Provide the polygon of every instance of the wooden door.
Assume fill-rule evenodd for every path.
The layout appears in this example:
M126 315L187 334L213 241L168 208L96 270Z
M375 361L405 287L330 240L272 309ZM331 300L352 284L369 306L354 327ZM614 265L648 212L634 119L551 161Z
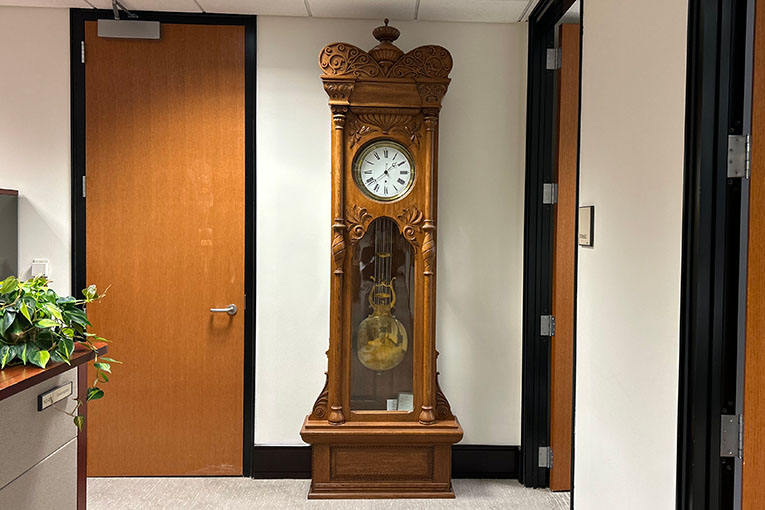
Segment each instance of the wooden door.
M553 294L553 314L556 319L556 331L552 340L551 383L551 433L550 442L553 452L554 460L550 475L550 488L554 491L568 491L571 485L572 399L573 371L573 340L575 321L574 309L575 295L575 252L576 248L577 180L579 115L579 62L580 24L562 24L559 28L559 42L561 50L561 67L558 73L558 117L557 168L558 200L554 217Z
M758 2L760 8L756 9L752 119L752 140L748 256L744 404L744 435L742 481L742 510L757 510L762 508L765 497L765 416L761 406L765 400L765 10L762 2Z
M86 22L86 280L108 290L107 298L90 309L95 332L112 340L109 355L125 363L115 368L110 382L105 385L106 398L89 406L89 476L204 475L237 475L242 473L243 424L245 184L245 129L244 26L162 24L162 40L99 39L95 22ZM239 314L210 313L211 307L238 306Z

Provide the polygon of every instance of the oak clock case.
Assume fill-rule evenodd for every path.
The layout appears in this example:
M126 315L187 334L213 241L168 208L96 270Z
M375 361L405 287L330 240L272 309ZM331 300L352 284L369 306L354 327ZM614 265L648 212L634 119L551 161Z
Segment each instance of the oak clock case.
M302 438L313 446L313 473L309 498L454 497L451 481L451 448L464 434L439 386L436 369L435 317L438 125L441 102L447 90L452 61L449 51L437 45L422 46L405 53L393 44L400 32L386 23L372 32L379 44L367 52L347 43L328 44L319 55L320 76L328 96L332 123L332 179L330 329L327 380L301 430Z

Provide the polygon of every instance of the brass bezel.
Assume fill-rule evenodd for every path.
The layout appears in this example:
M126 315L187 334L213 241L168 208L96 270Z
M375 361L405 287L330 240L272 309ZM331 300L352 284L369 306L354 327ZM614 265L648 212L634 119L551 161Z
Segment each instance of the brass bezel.
M365 143L357 152L352 163L353 175L355 184L364 195L373 200L380 202L395 202L407 196L414 186L417 175L414 159L406 146L395 140L387 138L378 138ZM388 147L393 148L401 152L410 164L411 177L406 186L402 191L391 197L381 197L365 187L363 183L360 164L373 150L384 147Z

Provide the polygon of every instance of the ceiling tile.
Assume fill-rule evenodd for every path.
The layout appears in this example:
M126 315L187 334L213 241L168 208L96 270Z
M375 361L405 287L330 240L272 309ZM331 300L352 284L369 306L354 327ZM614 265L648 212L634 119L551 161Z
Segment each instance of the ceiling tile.
M411 20L415 18L416 0L307 0L313 17L334 18L375 19L382 21L385 17L394 20Z
M304 0L198 0L199 4L203 7L206 12L213 13L227 13L250 14L281 16L308 16Z
M417 20L431 21L493 22L500 23L512 23L517 22L529 0L421 0Z
M201 10L194 0L121 0L121 3L129 10L169 11L176 12L201 12ZM111 0L89 0L95 7L103 9L112 9Z
M84 0L0 0L0 6L34 7L63 8L90 8L90 5Z

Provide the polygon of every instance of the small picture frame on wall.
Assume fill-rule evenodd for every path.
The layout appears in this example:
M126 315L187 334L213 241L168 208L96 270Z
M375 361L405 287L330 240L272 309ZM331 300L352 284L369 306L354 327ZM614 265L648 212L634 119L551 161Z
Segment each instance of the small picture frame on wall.
M594 214L594 206L583 206L579 208L579 214L578 221L579 225L578 230L578 245L584 247L593 247L593 236Z

